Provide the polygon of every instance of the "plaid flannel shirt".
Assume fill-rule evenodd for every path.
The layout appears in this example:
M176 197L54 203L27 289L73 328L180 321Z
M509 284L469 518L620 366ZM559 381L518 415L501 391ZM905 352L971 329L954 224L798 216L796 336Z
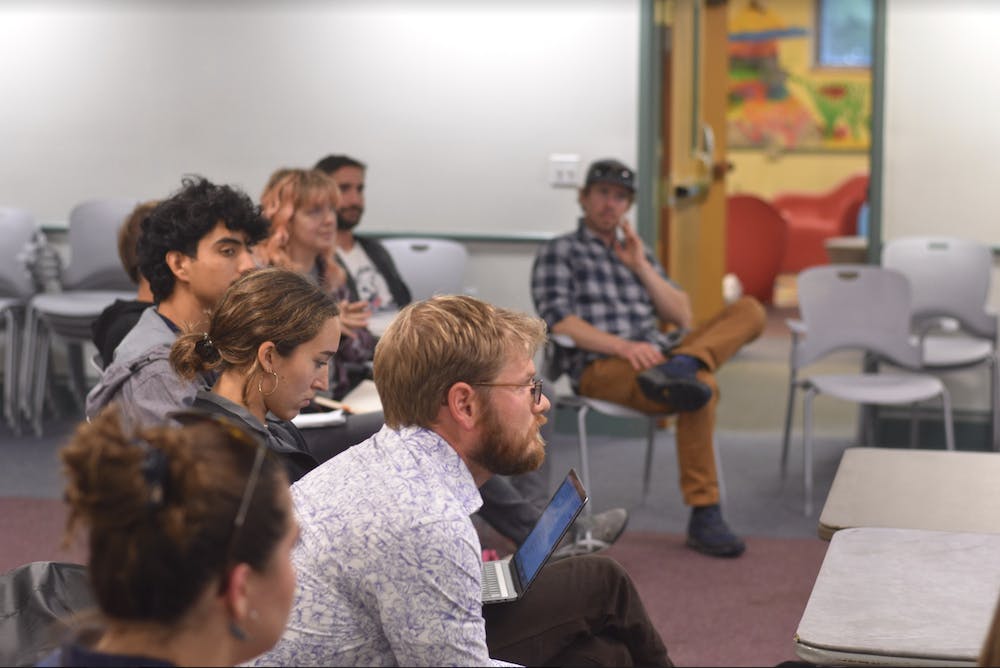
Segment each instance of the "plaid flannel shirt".
M586 227L581 219L577 230L553 239L540 248L532 268L531 290L536 311L550 328L569 315L576 315L597 328L629 340L652 342L666 350L672 345L664 333L659 330L659 323L653 303L646 289L636 275L620 261L617 255ZM599 353L574 348L560 351L559 365L562 372L568 373L574 386L578 384L583 369L590 363L605 356ZM667 279L664 269L646 248L646 258L660 275Z

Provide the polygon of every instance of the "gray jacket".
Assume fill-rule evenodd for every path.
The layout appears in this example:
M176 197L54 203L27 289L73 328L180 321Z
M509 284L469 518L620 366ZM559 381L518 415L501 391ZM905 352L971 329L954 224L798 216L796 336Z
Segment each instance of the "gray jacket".
M275 452L284 465L289 478L289 483L293 483L317 466L318 462L308 451L307 445L297 427L290 422L281 420L268 412L265 426L245 408L207 389L197 392L193 407L211 413L225 416L241 425L262 440L267 448Z
M166 422L165 415L171 411L191 406L199 388L205 385L206 379L202 378L196 383L179 378L170 366L168 354L177 336L157 313L153 306L143 312L134 328L129 332L115 350L114 359L105 369L98 384L87 394L86 413L90 419L113 401L117 403L127 426L151 425Z

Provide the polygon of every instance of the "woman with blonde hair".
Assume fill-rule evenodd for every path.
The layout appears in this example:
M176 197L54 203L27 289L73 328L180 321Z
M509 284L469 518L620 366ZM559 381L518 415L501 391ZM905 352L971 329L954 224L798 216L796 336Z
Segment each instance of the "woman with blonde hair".
M297 583L289 555L298 535L285 473L279 460L248 432L216 416L189 411L176 415L183 426L149 428L130 434L123 430L117 411L112 405L89 423L82 423L60 454L67 482L65 497L69 507L67 538L81 525L86 527L86 542L89 547L88 576L98 607L95 624L37 664L44 666L106 666L233 665L247 661L269 649L283 633Z
M335 260L336 222L335 210L339 200L339 192L329 177L317 170L282 168L272 174L261 196L261 212L271 223L271 234L264 246L270 264L313 276L325 291L333 293L346 281L346 274Z
M334 296L339 303L343 338L334 369L332 397L340 399L367 375L367 363L372 360L376 339L367 328L371 313L368 303L363 301L352 302L348 301L347 274L336 258L337 208L340 196L337 186L329 176L320 170L282 168L274 172L269 179L261 198L262 213L271 223L271 234L264 247L268 264L283 267L307 276L325 291Z

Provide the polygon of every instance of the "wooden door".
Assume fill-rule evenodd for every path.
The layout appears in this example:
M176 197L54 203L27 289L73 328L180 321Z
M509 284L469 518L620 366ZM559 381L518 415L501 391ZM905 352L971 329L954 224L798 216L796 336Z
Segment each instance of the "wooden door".
M659 13L662 34L661 85L660 220L659 240L661 260L671 276L691 296L696 323L709 318L723 308L722 286L725 252L725 159L726 151L725 122L728 69L727 40L727 6L725 0L662 0Z

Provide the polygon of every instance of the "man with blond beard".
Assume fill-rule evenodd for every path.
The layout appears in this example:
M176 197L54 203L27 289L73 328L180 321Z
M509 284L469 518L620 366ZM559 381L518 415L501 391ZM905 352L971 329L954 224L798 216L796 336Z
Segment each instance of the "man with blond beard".
M371 438L319 467L291 487L302 534L292 556L300 582L285 634L273 650L257 659L263 665L491 665L499 660L531 665L670 665L667 652L626 572L610 558L594 555L567 558L544 567L526 594L518 601L482 607L480 544L470 518L482 502L477 488L494 474L515 475L536 469L546 456L540 430L550 405L535 377L534 355L546 336L542 321L465 296L445 296L410 305L391 324L375 349L374 372L385 415L385 427Z

